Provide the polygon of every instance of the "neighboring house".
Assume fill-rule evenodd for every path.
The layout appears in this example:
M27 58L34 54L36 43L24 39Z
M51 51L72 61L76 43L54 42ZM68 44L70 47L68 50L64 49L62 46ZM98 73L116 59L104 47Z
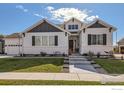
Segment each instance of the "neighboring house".
M94 53L95 54L100 53L103 55L105 55L105 51L110 52L112 49L113 43L112 45L113 39L113 32L116 31L116 28L99 19L97 19L94 21L88 24L84 23L79 20L75 18L71 18L71 19L67 21L62 24L58 25L51 23L45 19L42 20L38 22L24 31L24 32L12 36L12 35L5 37L5 53L10 54L16 54L14 55L23 54L40 54L41 52L45 52L48 54L60 53L61 54L67 54L77 53L84 54L89 52L90 51Z
M9 35L4 38L5 42L5 54L17 55L23 53L21 52L22 50L22 38L20 33L14 33L10 35Z
M0 54L3 54L4 52L4 39L3 41L4 36L2 35L0 35Z
M119 52L119 53L124 54L124 38L120 39L122 40L119 40L118 44Z

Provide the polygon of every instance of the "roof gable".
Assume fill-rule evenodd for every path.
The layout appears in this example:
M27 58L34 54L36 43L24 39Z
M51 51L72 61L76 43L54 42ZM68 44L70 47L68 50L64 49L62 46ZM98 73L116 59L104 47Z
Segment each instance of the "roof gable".
M65 24L71 21L73 22L77 21L83 24L83 22L82 22L76 18L72 17L72 18L64 22L63 24Z
M86 25L84 25L86 26L82 28L111 28L112 31L116 31L117 29L113 26L99 19L97 19L92 22Z
M88 27L89 28L107 28L107 27L97 21L96 22Z
M44 20L41 20L35 24L25 30L24 32L67 32L69 34L71 33L57 26L52 23L48 22L46 19L42 19Z
M117 42L120 44L123 43L124 45L124 38L123 38Z
M43 22L37 26L27 32L63 32L63 31L57 28L45 21Z

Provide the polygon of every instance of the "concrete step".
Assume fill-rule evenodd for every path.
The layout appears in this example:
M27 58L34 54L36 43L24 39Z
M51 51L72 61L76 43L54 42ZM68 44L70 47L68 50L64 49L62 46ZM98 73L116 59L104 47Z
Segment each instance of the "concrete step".
M65 64L64 63L63 68L69 68L69 64Z
M84 61L77 60L79 61L75 60L77 61L73 60L69 60L69 63L87 63L91 64L91 62L86 60L87 61L83 60Z
M97 64L93 64L93 67L96 68L101 68L101 66Z
M92 65L89 63L70 63L70 65Z
M90 60L91 64L96 64L96 62L92 61L91 62Z
M87 61L87 59L69 59L69 61Z
M69 64L69 61L68 60L64 60L64 64Z
M69 58L84 58L86 57L78 56L69 56Z

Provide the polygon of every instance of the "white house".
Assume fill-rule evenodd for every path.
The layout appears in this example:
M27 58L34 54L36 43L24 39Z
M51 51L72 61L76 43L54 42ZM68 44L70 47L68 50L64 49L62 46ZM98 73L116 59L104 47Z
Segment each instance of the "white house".
M122 39L118 41L118 45L119 53L124 54L124 38L122 38Z
M45 52L48 54L60 53L61 54L67 54L77 53L84 54L89 52L90 51L94 53L95 54L100 53L103 55L105 55L105 51L108 52L112 50L113 42L113 32L116 31L116 28L109 24L99 19L97 19L94 21L90 23L86 24L75 18L71 18L71 19L61 24L57 25L54 24L45 19L42 20L38 22L32 26L26 29L24 32L20 33L16 33L5 37L5 53L9 55L10 54L16 55L23 54L40 54L41 52Z

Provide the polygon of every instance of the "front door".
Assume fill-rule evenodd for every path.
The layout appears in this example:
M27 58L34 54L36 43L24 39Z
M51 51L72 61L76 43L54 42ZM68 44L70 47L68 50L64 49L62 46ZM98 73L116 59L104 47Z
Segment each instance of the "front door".
M74 48L73 44L73 40L69 40L69 54L72 54L73 52L73 46Z
M124 54L124 47L121 47L121 53Z

